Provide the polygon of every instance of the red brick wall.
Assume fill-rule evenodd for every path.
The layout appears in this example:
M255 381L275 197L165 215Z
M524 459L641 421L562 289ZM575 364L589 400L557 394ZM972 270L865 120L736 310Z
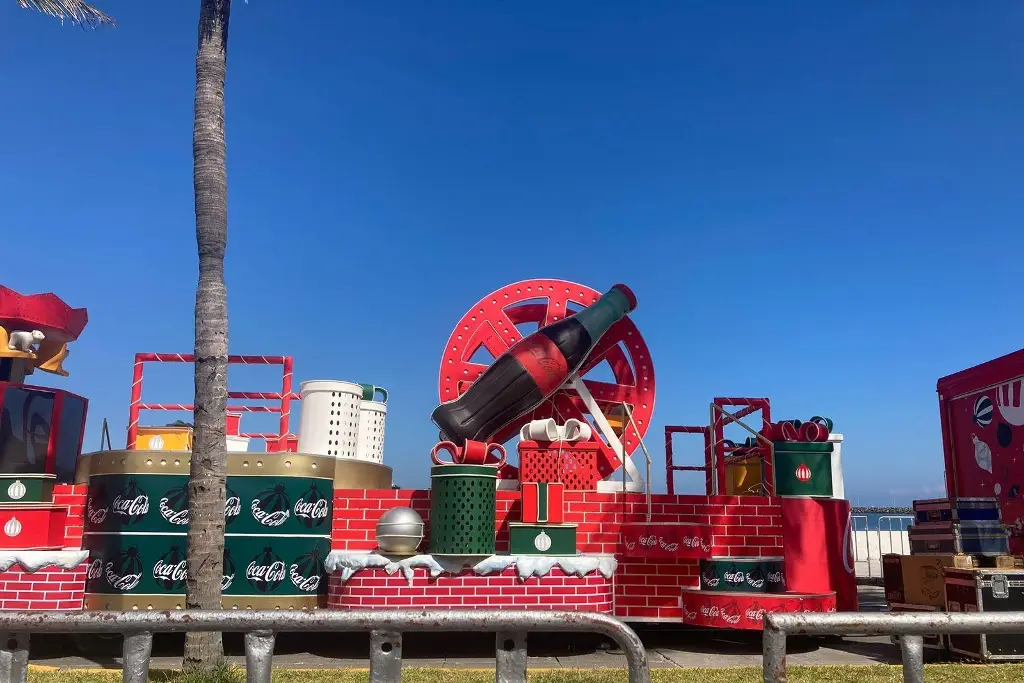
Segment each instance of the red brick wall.
M652 522L702 524L710 526L713 534L713 555L751 556L782 555L781 509L776 500L763 497L698 496L652 495ZM680 588L697 586L698 566L697 560L624 558L620 557L615 579L615 615L633 620L680 620ZM577 524L579 552L587 554L618 554L619 533L622 523L644 523L647 506L644 494L607 493L567 491L565 495L566 522ZM374 550L376 521L385 510L405 505L417 510L429 526L430 493L424 490L370 491L335 491L335 506L332 534L332 549L357 552ZM519 492L499 491L496 521L496 549L499 554L508 551L508 522L520 519Z
M50 567L31 573L16 565L5 571L0 573L0 610L82 610L83 606L87 565L84 563L74 570L66 570Z
M65 532L64 549L81 549L84 530L84 520L85 508L88 486L84 484L73 485L69 484L55 484L53 499L55 505L64 505L68 506L67 526Z
M378 607L399 608L422 607L458 608L504 607L604 612L611 613L613 605L612 580L596 572L583 577L565 574L557 566L544 576L521 580L513 567L500 573L483 576L467 573L431 578L425 569L415 569L412 587L401 573L389 576L383 569L373 568L359 571L343 584L337 574L330 576L328 606L335 608L371 608Z
M0 610L83 610L86 574L88 562L72 570L65 570L55 567L47 567L35 572L28 572L16 565L0 573ZM64 532L63 549L81 549L84 529L84 516L87 485L56 484L53 493L53 506L66 506L68 510L67 522Z

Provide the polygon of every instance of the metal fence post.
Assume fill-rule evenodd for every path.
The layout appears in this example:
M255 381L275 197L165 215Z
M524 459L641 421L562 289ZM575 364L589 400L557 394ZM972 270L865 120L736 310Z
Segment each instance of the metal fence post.
M527 632L498 632L496 636L496 683L526 683L527 669Z
M395 631L373 630L371 634L370 643L370 683L400 683L402 676L402 633Z
M22 633L1 632L0 639L0 683L26 683L28 670L29 633Z
M126 633L124 637L123 650L123 683L148 683L153 634L149 630L131 633Z
M778 629L771 620L771 615L765 613L763 627L763 683L788 683L788 677L786 667L787 636L785 631Z
M272 662L275 640L274 631L264 630L250 632L245 634L244 643L246 666L246 675L247 683L271 683Z
M903 672L903 683L924 683L923 640L923 635L904 635L899 638L902 656Z

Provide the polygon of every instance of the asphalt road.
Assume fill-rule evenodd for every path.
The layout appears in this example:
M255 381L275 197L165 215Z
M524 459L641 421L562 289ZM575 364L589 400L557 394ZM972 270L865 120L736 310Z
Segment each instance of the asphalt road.
M729 632L676 628L664 625L655 628L633 625L646 645L652 667L697 667L756 666L761 664L761 632ZM273 665L286 668L368 668L369 634L305 634L281 633L277 639ZM406 667L490 668L494 666L495 636L486 633L452 634L408 633L403 636L403 656ZM529 668L604 668L625 666L624 657L600 637L587 634L535 634L529 635ZM795 665L897 663L900 651L886 638L851 638L822 641L790 638L788 662ZM72 668L120 668L119 643L75 643L63 636L51 635L46 637L34 636L30 650L32 664ZM159 634L155 637L152 667L173 668L180 665L182 635ZM860 588L862 611L879 611L885 605L882 588L864 586ZM225 646L232 660L244 664L241 634L225 634Z

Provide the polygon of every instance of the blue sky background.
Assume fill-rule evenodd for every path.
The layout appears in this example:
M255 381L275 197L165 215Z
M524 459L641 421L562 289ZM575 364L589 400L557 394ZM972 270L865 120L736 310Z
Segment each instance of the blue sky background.
M257 0L233 5L227 94L230 202L228 263L232 352L295 355L297 379L333 378L376 383L391 390L386 457L404 486L426 486L440 352L454 324L475 301L504 284L531 277L558 277L602 289L623 280L638 294L634 317L653 353L659 388L650 445L656 460L654 490L664 490L662 425L703 423L713 395L768 395L778 417L832 416L843 434L848 495L857 503L886 503L939 493L943 471L934 382L938 377L1021 347L1024 180L1024 43L1020 42L1024 5L1009 1L974 4L818 2L362 2L300 4ZM56 383L91 398L87 451L98 447L101 420L108 417L118 446L127 421L132 359L136 351L190 352L196 271L191 140L198 2L96 1L122 23L116 30L84 31L0 3L0 73L5 284L23 292L54 291L74 306L88 306L91 322L70 356L71 379ZM191 368L147 371L145 400L191 402ZM233 390L277 390L279 374L266 370L231 372ZM698 442L679 445L697 459Z

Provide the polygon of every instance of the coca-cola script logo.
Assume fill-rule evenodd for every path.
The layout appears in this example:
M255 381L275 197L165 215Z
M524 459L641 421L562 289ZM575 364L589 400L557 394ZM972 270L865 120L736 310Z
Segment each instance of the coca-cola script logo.
M274 552L271 546L267 545L264 549L251 560L246 569L245 575L251 586L262 593L269 593L276 589L286 578L286 565Z
M187 525L189 522L189 514L187 509L181 510L175 510L169 506L167 498L161 498L159 505L159 510L162 517L171 524L180 525Z
M289 569L289 577L293 585L300 590L307 592L315 592L319 587L321 578L320 575L303 576L299 569L298 564L292 564Z
M137 484L135 477L131 477L123 490L113 500L111 508L115 515L123 517L126 524L133 524L143 519L149 510L149 497Z
M697 612L689 609L685 602L681 604L682 615L685 622L695 622L697 618Z
M103 575L103 561L100 559L95 559L89 566L87 572L87 580L93 581L102 577Z
M765 609L762 608L755 602L752 606L746 609L744 613L744 618L751 622L760 623L763 621L763 617L765 613Z
M290 515L289 510L269 512L265 511L261 508L259 500L253 500L251 504L251 512L254 518L262 525L269 527L277 527L283 525Z
M746 583L753 588L758 589L762 588L765 584L765 580L760 576L758 571L758 573L747 573L745 576Z
M142 560L139 556L137 547L133 546L110 561L104 564L104 578L112 589L123 592L130 591L140 584L142 576Z
M105 501L98 496L94 497L90 496L87 500L87 515L88 519L91 524L100 525L106 520L109 510Z
M720 612L720 617L726 624L733 625L739 623L741 616L737 603L733 601L722 608Z
M686 536L681 539L680 540L681 545L686 548L698 548L704 552L711 552L711 547L704 540L702 537L696 535L694 536Z
M783 573L782 571L774 571L766 573L766 579L769 585L782 585L784 580Z
M259 586L261 590L270 590L264 586L275 586L281 583L285 578L285 563L279 560L268 564L259 564L255 561L250 562L246 570L246 577L250 582Z
M187 491L187 487L183 485L166 492L164 496L160 499L158 506L161 517L166 521L172 524L182 526L187 525L189 521Z
M700 608L701 615L707 619L715 618L719 616L720 611L718 607L714 605L702 605Z
M701 575L701 581L704 587L711 588L717 587L720 582L720 578L716 575L708 572L703 572Z
M293 511L296 516L301 519L311 520L316 525L318 525L327 518L329 510L327 500L324 499L308 502L303 498L299 498L293 507Z
M177 587L183 585L187 579L186 560L181 560L174 564L165 563L162 559L156 562L153 567L152 573L155 580L162 585L170 587Z
M242 507L240 497L233 491L229 488L226 492L225 507L225 521L227 525L230 525L240 514Z
M268 527L280 527L287 521L291 514L289 498L283 485L279 483L272 488L261 492L252 500L250 508L253 518L262 525Z
M650 548L658 546L658 536L655 534L650 534L648 535L641 535L638 539L638 541L643 548Z
M142 572L124 574L119 574L113 570L113 563L107 562L105 569L105 578L110 587L121 592L132 590L141 582Z
M149 506L149 499L144 493L133 498L123 498L119 495L114 500L112 506L114 513L130 519L143 516L148 512Z
M746 577L743 571L734 570L724 572L723 578L726 583L736 586L744 583Z

